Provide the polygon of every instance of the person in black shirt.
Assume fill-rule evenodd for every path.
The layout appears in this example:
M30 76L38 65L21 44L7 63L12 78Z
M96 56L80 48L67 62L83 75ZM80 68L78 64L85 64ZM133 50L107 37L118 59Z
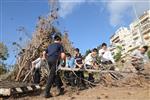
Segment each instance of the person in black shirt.
M56 72L58 64L58 63L60 60L61 59L65 60L63 59L65 59L65 55L63 47L61 44L61 38L59 36L55 36L54 39L54 43L49 45L47 49L43 54L48 56L48 63L50 70L50 71L47 82L45 90L45 98L47 98L51 97L50 90L52 86L52 85L55 81L55 83L61 95L63 93L64 89L62 87L63 84L60 77L58 72Z
M75 51L75 60L76 68L82 68L80 69L84 68L83 59L83 57L82 57L78 48L76 48ZM76 73L79 78L77 80L77 84L79 88L80 86L80 89L84 89L85 87L85 83L83 79L84 79L84 75L83 71L77 71Z

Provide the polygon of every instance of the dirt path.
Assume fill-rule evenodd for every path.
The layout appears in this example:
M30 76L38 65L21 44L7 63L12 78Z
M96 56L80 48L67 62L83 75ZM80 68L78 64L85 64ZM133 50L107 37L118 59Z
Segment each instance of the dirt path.
M150 100L150 88L134 87L97 87L99 86L89 89L77 92L71 93L70 94L68 90L65 95L61 96L54 97L47 99L44 98L42 93L40 96L32 96L28 97L18 98L18 100Z

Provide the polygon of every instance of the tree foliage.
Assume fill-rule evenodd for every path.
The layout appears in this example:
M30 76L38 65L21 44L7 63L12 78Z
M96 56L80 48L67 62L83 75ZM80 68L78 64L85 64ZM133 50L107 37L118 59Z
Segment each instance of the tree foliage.
M84 57L85 58L90 52L91 54L91 50L89 49L87 50L86 51Z
M122 55L121 50L122 52L122 47L121 46L117 46L116 49L117 51L115 55L114 54L114 58L116 62L120 60Z
M7 70L5 66L7 66L5 64L1 63L0 66L0 75L1 75L7 72Z
M0 43L0 60L6 60L8 56L8 50L6 46L1 42Z
M8 50L6 46L1 42L0 43L0 75L3 74L7 72L6 65L6 63L5 65L3 61L7 59L8 55Z
M150 60L150 49L147 54Z

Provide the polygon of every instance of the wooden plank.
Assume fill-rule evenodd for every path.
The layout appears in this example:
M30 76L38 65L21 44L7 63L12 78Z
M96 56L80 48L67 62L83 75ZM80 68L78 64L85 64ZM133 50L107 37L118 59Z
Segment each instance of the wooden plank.
M11 93L11 89L9 88L0 88L0 95L3 96L10 96Z
M91 69L87 69L73 68L61 67L57 70L68 71L81 71L88 72L92 72L99 73L97 72L102 73L135 73L133 72L124 71L120 71L108 70L103 70Z
M41 87L39 85L35 85L36 89L40 89Z
M103 72L101 73L110 72L114 72L116 71L106 70L102 70L90 69L84 69L76 68L72 68L60 67L59 70L68 71L81 71L94 72Z
M7 81L2 81L4 82L0 82L0 95L3 96L11 96L12 94L12 96L16 94L27 93L30 91L30 92L34 91L33 92L41 89L41 87L39 85L31 84L17 82Z
M27 88L29 91L33 91L32 87L31 86L27 86Z
M21 88L15 88L18 93L22 93L23 92Z

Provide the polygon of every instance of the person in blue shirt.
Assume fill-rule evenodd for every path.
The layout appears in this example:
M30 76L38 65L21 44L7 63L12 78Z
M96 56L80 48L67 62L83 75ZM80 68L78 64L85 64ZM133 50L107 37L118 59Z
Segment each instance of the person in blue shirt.
M46 51L43 52L44 57L45 56L49 56L47 57L48 59L48 63L50 71L49 74L47 81L46 87L45 90L45 98L48 98L52 96L50 93L51 88L54 82L55 82L56 85L59 91L59 94L63 94L64 90L63 87L62 89L63 84L60 77L58 72L56 72L58 65L58 64L60 61L61 60L65 60L65 56L64 49L61 42L61 37L57 35L54 37L54 43L50 44L46 50Z
M68 85L71 85L73 88L75 85L75 75L70 71L65 71L64 75L67 81L68 81ZM66 61L65 65L66 63L65 67L70 68L75 68L75 60L71 55L70 53L66 53Z
M70 55L72 54L68 53L66 55L66 67L70 68L74 68L75 66L75 59Z

